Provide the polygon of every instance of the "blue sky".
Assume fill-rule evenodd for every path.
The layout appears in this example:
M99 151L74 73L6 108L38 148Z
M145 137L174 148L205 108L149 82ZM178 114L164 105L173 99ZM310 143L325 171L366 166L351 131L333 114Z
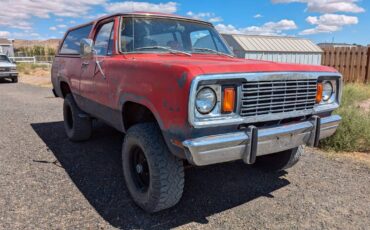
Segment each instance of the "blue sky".
M40 40L52 38L61 38L67 28L85 22L89 21L102 15L118 12L139 11L152 11L176 14L211 21L220 32L227 33L239 33L263 35L282 35L306 37L316 42L343 42L347 43L370 44L369 21L370 23L370 1L366 0L259 0L255 1L239 0L178 0L162 1L158 0L144 1L99 0L0 0L0 37L5 37L19 39L36 39Z

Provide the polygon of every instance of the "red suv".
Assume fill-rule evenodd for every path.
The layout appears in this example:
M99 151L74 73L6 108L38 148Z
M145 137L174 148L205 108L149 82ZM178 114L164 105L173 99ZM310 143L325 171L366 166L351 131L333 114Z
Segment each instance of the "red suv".
M332 115L332 111L338 108L341 94L342 76L330 67L284 64L236 58L221 36L210 23L179 16L149 13L132 13L107 16L92 22L68 30L61 44L52 68L52 80L55 94L64 99L63 109L65 128L68 138L73 141L87 141L92 133L92 119L98 119L126 134L123 142L122 155L123 172L127 187L133 199L140 207L149 212L156 212L173 206L181 199L184 185L184 162L199 166L238 160L270 170L283 170L295 164L302 153L302 145L317 146L320 139L330 136L335 132L341 119L338 115Z

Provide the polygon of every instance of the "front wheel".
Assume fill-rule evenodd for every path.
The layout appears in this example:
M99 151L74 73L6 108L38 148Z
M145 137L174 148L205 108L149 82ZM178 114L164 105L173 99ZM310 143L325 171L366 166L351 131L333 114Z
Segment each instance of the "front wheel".
M145 123L136 125L130 128L127 133L123 144L122 155L123 171L126 184L130 194L136 204L147 212L152 213L171 207L178 203L182 196L184 184L184 173L183 162L170 153L164 141L159 128L154 123Z
M12 79L12 83L18 83L18 77L13 77Z
M260 168L266 171L281 171L289 168L293 166L298 162L301 155L303 154L304 150L302 146L299 146L299 147L281 152L276 153L268 155L258 157L254 166L258 168Z

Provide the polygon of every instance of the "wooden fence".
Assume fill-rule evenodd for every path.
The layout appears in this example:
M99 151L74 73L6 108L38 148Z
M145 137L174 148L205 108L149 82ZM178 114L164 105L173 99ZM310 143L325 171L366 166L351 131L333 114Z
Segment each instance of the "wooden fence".
M343 76L345 82L349 82L370 83L370 46L368 47L326 47L322 48L324 51L322 59L322 64L324 65L333 67L339 71Z

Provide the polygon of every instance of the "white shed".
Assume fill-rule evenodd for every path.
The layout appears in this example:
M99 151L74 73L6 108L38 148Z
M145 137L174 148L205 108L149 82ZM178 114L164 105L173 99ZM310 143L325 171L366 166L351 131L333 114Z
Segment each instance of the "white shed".
M14 56L14 52L13 43L12 41L4 38L0 38L0 54L4 54L10 57L13 57Z
M241 58L272 61L277 62L302 64L321 65L322 49L310 40L302 38L291 37L269 36L246 35L240 34L223 34L222 36L233 49L235 55Z

